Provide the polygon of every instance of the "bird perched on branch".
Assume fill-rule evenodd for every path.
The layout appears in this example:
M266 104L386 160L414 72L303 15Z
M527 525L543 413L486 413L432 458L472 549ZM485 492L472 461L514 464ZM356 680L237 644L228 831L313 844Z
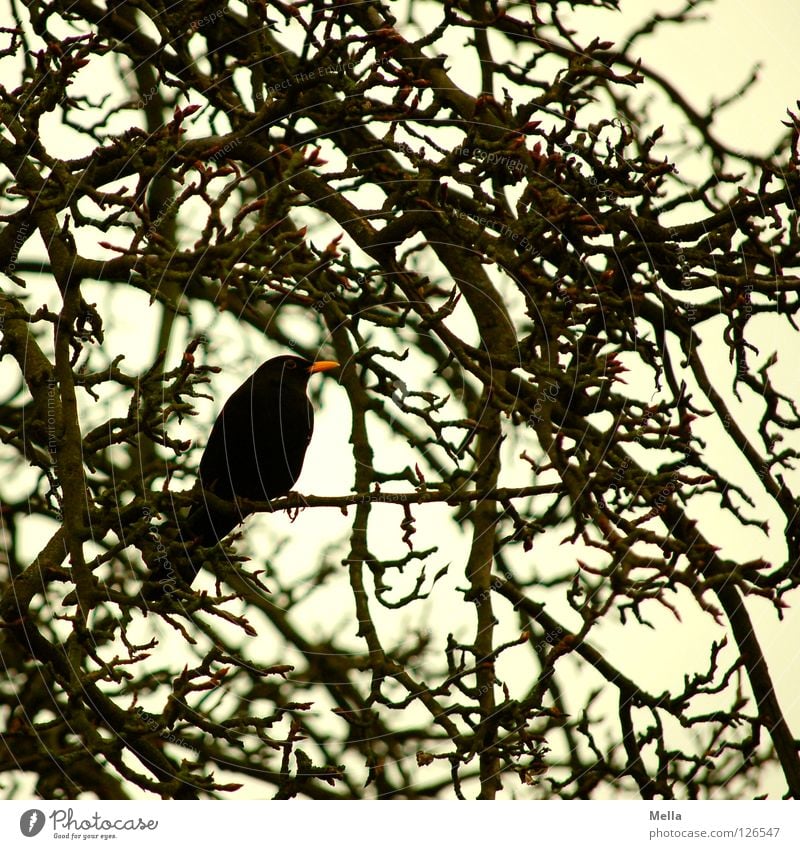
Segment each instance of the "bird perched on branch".
M184 541L210 546L219 542L253 511L235 500L268 501L287 494L299 476L312 434L314 411L306 393L308 380L314 374L336 368L339 364L333 361L311 362L296 356L278 356L261 365L228 399L214 424L199 466L199 500L180 527ZM150 580L166 585L167 563L154 566ZM182 579L191 584L199 567L187 562L180 570Z

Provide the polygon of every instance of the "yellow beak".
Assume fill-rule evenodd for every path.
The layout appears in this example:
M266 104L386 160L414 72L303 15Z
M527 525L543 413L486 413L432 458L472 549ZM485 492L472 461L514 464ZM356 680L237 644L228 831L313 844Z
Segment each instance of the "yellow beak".
M311 374L327 371L339 367L339 363L335 361L317 361L308 368L308 373Z

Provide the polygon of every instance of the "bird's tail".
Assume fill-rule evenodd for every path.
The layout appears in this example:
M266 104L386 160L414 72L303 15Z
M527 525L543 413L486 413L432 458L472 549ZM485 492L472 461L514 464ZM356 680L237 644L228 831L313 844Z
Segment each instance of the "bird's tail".
M183 530L183 524L179 523L180 534L184 544L180 545L178 540L173 544L167 546L163 544L143 550L146 564L150 571L142 590L142 594L146 600L156 600L170 595L178 588L188 589L200 569L200 563L196 553L188 545L189 540Z
M198 547L210 548L216 545L234 529L245 517L233 503L213 506L201 499L190 511L187 517L178 521L180 535L183 545L183 551L174 564L169 557L161 556L149 563L151 571L147 581L149 586L145 593L146 598L158 598L173 591L182 584L187 587L192 584L201 566L201 559L197 552Z
M217 505L212 507L207 501L201 500L191 509L186 519L182 524L181 531L184 541L191 541L207 547L215 545L227 536L246 517L233 502L221 502L217 498Z

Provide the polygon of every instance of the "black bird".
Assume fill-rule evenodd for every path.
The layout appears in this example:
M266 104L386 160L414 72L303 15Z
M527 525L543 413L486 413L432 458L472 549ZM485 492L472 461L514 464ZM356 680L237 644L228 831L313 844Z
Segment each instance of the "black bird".
M236 497L252 501L266 501L288 494L300 474L306 451L313 432L313 408L306 394L307 382L312 374L327 371L340 365L333 361L312 362L295 356L278 356L264 363L230 396L215 422L199 466L200 502L191 509L181 528L183 540L211 546L219 542L251 512L233 501ZM187 562L180 575L188 583L192 583L199 567ZM165 584L165 564L154 568L150 580ZM228 503L223 505L203 497L203 490Z

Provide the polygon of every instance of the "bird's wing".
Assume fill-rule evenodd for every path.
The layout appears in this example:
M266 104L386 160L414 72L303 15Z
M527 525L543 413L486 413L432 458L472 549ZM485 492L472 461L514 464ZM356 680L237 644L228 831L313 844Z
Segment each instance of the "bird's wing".
M223 407L212 428L198 471L203 487L226 499L232 499L236 490L234 477L236 469L245 467L254 462L254 452L251 439L243 438L244 426L252 419L252 394L249 386L245 384L234 392Z

